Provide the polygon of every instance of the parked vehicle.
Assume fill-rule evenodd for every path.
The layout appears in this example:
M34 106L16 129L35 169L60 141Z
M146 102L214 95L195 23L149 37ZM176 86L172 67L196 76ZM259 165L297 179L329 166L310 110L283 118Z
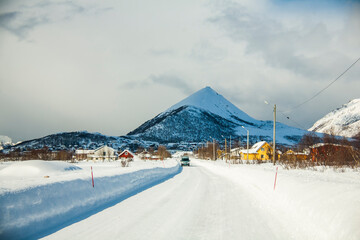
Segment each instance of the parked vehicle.
M180 164L181 162L181 166L190 166L190 160L188 156L183 156L181 159Z

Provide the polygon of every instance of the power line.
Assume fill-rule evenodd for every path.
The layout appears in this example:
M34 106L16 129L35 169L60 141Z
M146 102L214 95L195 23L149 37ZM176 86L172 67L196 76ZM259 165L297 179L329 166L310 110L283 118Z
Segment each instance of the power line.
M277 112L281 113L284 117L288 118L286 119L294 123L299 127L302 129L306 130L306 128L294 120L293 119L289 119L291 118L283 113L285 112L279 111Z
M334 83L338 80L349 70L360 60L360 58L359 58L353 63L342 73L334 80L324 88L317 93L309 99L291 108L291 109L287 111L285 112L290 112L296 109L312 100L328 88Z

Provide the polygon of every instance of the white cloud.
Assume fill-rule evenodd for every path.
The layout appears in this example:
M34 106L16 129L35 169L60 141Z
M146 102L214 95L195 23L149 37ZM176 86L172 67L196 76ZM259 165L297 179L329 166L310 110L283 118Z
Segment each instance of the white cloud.
M18 2L11 1L0 8L0 64L2 68L0 75L0 108L7 117L0 118L0 133L12 137L14 141L27 139L61 131L82 130L96 131L111 135L125 134L144 122L202 87L211 86L251 116L261 119L271 119L271 109L262 103L264 99L278 104L280 109L286 110L311 96L331 81L355 60L359 51L359 11L350 11L346 8L331 12L331 19L324 9L320 14L285 11L268 1L189 1L131 1L107 1L39 1L30 3L26 1ZM358 96L360 68L356 66L340 81L309 105L292 115L296 121L308 126L327 112Z

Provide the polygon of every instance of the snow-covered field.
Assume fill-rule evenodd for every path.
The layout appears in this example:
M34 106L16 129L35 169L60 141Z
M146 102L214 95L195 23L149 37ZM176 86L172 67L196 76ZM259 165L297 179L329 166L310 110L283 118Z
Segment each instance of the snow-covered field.
M42 161L38 160L0 164L0 202L1 206L0 215L1 219L0 226L0 239L37 238L39 234L66 225L83 218L92 213L98 211L135 194L153 185L163 181L179 173L180 169L178 162L172 159L163 161L135 161L130 163L130 167L122 168L120 162L81 162L76 164L54 161ZM94 187L92 186L91 167L93 168L94 182Z
M22 163L11 167L9 163L0 164L0 195L1 211L0 238L12 238L85 239L208 239L318 239L335 240L339 239L360 240L360 171L351 169L341 171L319 168L315 170L294 169L286 170L281 167L270 164L255 165L251 164L229 165L221 161L210 161L191 159L192 167L184 167L181 171L175 159L152 162L135 161L129 168L122 168L119 162L97 163L83 162L70 167L64 163L48 165L38 161ZM90 166L93 167L96 188L92 188ZM278 167L277 184L274 191L276 167Z
M228 165L223 162L197 161L197 164L237 184L243 188L246 193L252 197L254 204L274 217L273 220L283 227L291 230L293 239L360 239L360 173L359 169L351 169L335 170L331 168L319 167L311 170L297 169L286 170L279 166L275 166L270 163L258 165L247 164L237 165ZM276 167L278 167L277 181L275 191L274 188Z

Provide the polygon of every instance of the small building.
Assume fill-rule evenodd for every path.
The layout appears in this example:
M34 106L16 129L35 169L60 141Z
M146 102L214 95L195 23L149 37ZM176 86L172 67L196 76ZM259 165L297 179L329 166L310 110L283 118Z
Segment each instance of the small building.
M249 149L241 150L241 159L244 160L261 160L265 161L267 160L271 160L272 154L273 154L273 150L271 146L265 141L262 141L255 144Z
M308 158L308 154L306 153L300 152L296 152L292 150L289 150L285 152L282 156L287 159L290 160L296 161L300 161L307 160Z
M238 148L234 148L230 150L230 155L231 159L240 159L241 157L241 151L244 149L239 147Z
M119 154L119 159L123 159L123 160L125 159L129 161L132 161L133 160L135 155L131 152L129 150L125 150Z
M138 154L138 157L143 160L147 160L151 158L151 154L147 151L146 150L142 151L142 152Z

